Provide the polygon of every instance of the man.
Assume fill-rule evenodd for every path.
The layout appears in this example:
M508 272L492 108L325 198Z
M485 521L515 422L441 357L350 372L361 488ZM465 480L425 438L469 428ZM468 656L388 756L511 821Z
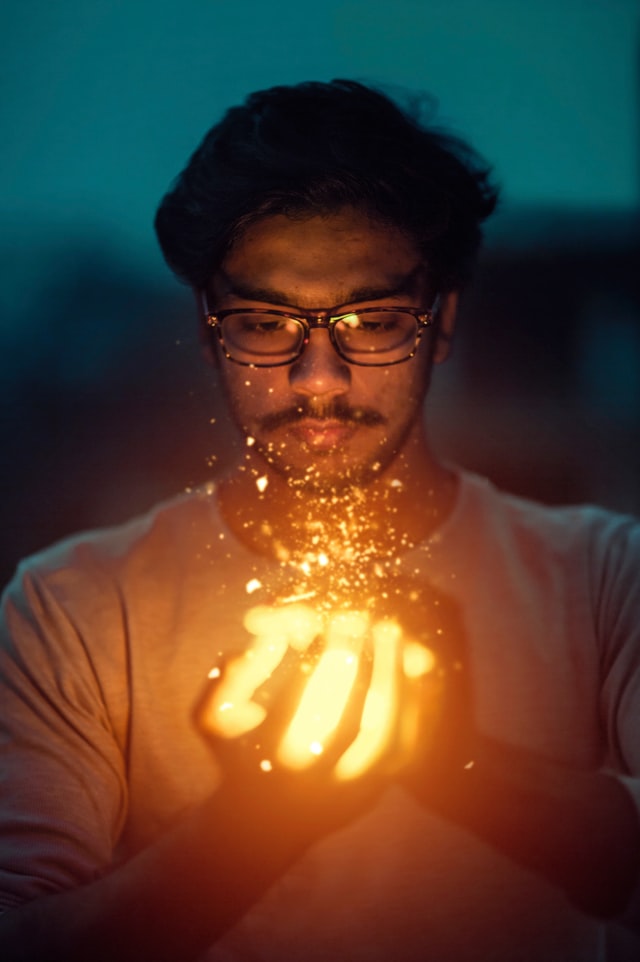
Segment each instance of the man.
M4 601L1 892L6 911L0 929L3 959L308 959L591 960L634 956L640 831L638 525L594 509L550 510L513 498L439 461L427 438L421 414L433 367L447 358L458 301L495 199L485 168L463 144L416 122L379 93L349 81L258 92L213 128L158 211L157 228L166 259L196 292L203 342L242 442L235 469L201 492L184 496L117 530L80 536L24 564ZM299 714L331 653L329 696L309 710L311 732L334 710L332 723L290 748ZM377 683L386 712L371 720Z

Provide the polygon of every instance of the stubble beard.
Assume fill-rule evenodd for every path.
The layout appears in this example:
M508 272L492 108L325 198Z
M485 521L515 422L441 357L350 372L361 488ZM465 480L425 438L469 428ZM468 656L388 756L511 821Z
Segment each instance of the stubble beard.
M398 430L395 437L384 436L372 452L357 464L329 464L330 460L335 457L336 451L317 452L309 449L309 463L305 465L287 460L287 450L292 444L300 445L297 441L291 438L284 442L267 442L255 433L244 429L244 433L256 438L252 449L262 462L293 490L322 498L342 497L356 489L364 491L377 481L393 467L404 449L415 423L415 419L421 416L421 407L417 406L412 415ZM366 431L366 426L358 429Z

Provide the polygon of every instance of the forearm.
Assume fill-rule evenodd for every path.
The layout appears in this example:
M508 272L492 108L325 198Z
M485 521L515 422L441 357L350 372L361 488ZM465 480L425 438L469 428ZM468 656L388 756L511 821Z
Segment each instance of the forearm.
M243 799L236 793L231 797L223 790L185 819L157 843L97 881L74 890L42 898L8 913L0 922L0 955L5 962L86 962L87 958L95 962L142 962L147 959L156 962L186 962L196 958L238 920L303 850L310 840L300 833L274 838L274 822L257 814L247 818L248 807L256 804L254 799Z
M637 878L640 864L640 827L636 810L625 788L615 778L599 773L568 770L516 749L486 741L479 745L474 765L455 778L449 790L430 792L430 803L444 815L467 828L526 868L537 872L562 889L577 906L596 917L612 917L623 910Z

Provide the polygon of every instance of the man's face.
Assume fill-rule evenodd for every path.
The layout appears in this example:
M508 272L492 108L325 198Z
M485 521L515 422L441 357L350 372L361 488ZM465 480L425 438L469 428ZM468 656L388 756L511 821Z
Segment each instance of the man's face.
M257 369L236 364L217 352L223 389L233 417L244 434L253 439L252 448L274 472L311 490L334 491L349 485L364 485L390 468L402 453L405 462L419 455L418 448L425 443L422 432L422 403L427 389L434 352L433 336L428 328L414 357L400 364L380 368L351 365L335 352L326 330L315 329L302 355L292 365ZM347 208L331 215L292 219L283 215L269 216L250 227L229 251L210 286L209 302L213 310L250 307L293 311L318 309L341 313L365 307L398 306L429 308L436 292L430 288L418 246L400 230L372 220L357 209Z

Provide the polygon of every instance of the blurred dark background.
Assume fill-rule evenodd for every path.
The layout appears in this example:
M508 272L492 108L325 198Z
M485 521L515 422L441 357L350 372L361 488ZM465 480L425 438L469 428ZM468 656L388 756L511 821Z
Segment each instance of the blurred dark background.
M132 10L114 1L71 0L60 11L39 0L28 5L8 4L0 18L0 61L3 74L0 290L2 471L0 581L6 581L19 558L79 529L123 520L159 499L202 481L227 462L230 452L210 373L200 358L192 300L162 266L150 227L156 202L204 132L226 107L253 89L281 82L348 76L431 91L439 99L441 120L467 136L494 164L505 193L473 285L465 295L454 357L438 374L428 406L432 432L444 455L516 492L552 503L587 500L640 514L640 393L639 68L640 7L626 0L514 4L501 0L420 3L398 0L391 13L361 0L327 0L310 10L288 0L267 5L241 0L230 10L220 2L139 2Z

